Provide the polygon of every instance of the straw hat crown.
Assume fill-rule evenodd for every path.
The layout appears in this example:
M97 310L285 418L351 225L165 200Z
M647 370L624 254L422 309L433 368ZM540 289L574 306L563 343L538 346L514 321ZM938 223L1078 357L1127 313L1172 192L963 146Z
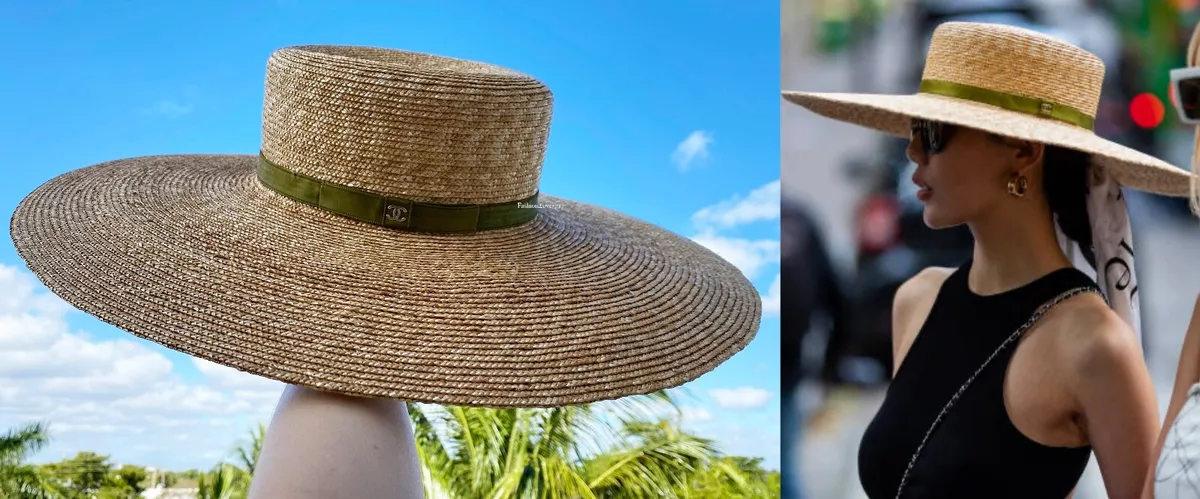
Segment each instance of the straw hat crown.
M263 114L262 157L289 171L324 182L381 195L437 204L478 204L503 203L526 198L537 192L552 114L552 95L548 87L536 79L499 66L425 54L377 48L342 46L300 46L281 49L272 54L267 65Z
M1048 113L1052 106L1065 106L1092 118L1096 116L1105 73L1103 62L1094 54L1056 38L1027 29L1003 25L959 22L946 22L935 30L927 57L923 80L965 85L1040 100L1042 109Z

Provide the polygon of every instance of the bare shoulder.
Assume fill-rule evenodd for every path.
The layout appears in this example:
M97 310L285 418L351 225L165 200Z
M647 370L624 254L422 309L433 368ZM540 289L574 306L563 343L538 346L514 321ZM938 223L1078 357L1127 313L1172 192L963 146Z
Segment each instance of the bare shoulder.
M904 319L900 322L907 322L918 310L931 308L943 283L956 269L946 267L927 267L900 285L895 294L893 310L895 319ZM929 310L925 310L925 314L918 314L923 316L927 314ZM894 330L894 335L902 332Z
M897 291L897 297L919 294L940 289L942 284L956 269L948 267L926 267L915 275L904 282Z
M1110 375L1115 371L1120 371L1140 362L1142 358L1141 345L1132 327L1107 306L1103 298L1095 293L1086 293L1066 299L1047 315L1046 326L1060 333L1055 335L1059 340L1056 350L1060 359L1066 362L1083 379L1098 379L1101 372Z
M941 267L927 267L900 285L896 292L893 302L892 323L893 373L898 372L899 367L929 314L944 282L956 269Z
M1069 298L1047 316L1048 322L1055 330L1044 336L1052 357L1044 360L1061 365L1062 380L1073 401L1073 418L1085 437L1095 450L1102 471L1110 490L1124 489L1123 497L1134 497L1145 483L1145 470L1151 465L1155 442L1160 426L1155 388L1143 357L1140 344L1133 328L1107 306L1098 294L1089 293Z

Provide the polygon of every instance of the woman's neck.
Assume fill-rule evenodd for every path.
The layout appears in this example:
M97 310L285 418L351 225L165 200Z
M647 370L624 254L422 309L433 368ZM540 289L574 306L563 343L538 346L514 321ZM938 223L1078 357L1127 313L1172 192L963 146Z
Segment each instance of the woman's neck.
M970 289L976 293L986 295L999 293L1025 285L1051 272L1071 265L1070 260L1064 255L1058 241L1052 219L1045 215L1049 210L1045 203L1030 200L1024 206L999 209L969 224L975 239L973 262L968 278Z

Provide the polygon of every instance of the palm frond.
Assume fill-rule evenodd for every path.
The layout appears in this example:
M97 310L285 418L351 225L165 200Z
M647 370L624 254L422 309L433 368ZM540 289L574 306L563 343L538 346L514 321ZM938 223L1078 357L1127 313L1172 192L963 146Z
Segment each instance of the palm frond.
M235 456L241 467L248 474L253 475L255 471L265 438L266 428L261 422L255 428L251 430L249 442L239 445L235 450Z
M22 462L29 456L39 451L49 444L50 438L47 424L39 422L12 429L0 437L0 462L14 464Z
M720 458L711 441L693 436L680 429L681 414L671 395L665 391L596 404L536 409L493 409L470 407L409 406L426 480L436 483L441 494L456 499L605 499L686 497L687 486L708 470L709 464ZM432 486L426 488L426 495L434 494Z

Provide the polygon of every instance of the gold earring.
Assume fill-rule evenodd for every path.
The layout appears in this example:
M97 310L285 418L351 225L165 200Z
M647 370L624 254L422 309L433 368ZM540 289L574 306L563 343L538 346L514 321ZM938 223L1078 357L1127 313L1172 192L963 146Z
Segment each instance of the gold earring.
M1013 178L1008 181L1007 186L1007 193L1013 197L1020 198L1024 196L1028 187L1028 182L1025 176L1018 174L1014 174Z

